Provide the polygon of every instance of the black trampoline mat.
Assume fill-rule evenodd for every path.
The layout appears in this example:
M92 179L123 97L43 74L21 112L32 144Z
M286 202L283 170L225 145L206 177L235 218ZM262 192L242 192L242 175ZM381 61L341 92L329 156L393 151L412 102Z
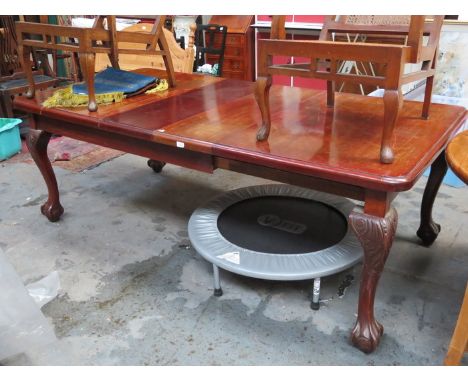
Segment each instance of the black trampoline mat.
M234 204L225 209L218 217L217 225L220 232L229 242L246 249L261 252L285 254L304 253L314 252L325 249L334 245L341 241L347 232L347 220L340 211L329 205L312 200L297 197L275 196L262 196L241 201Z

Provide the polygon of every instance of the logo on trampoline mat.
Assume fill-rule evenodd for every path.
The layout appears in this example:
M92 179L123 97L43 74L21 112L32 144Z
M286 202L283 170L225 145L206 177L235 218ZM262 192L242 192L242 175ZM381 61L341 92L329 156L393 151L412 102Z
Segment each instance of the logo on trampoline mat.
M272 214L265 214L258 217L257 221L260 225L270 227L287 232L292 234L296 234L298 235L303 233L307 230L307 226L303 224L289 220L282 220L279 216Z

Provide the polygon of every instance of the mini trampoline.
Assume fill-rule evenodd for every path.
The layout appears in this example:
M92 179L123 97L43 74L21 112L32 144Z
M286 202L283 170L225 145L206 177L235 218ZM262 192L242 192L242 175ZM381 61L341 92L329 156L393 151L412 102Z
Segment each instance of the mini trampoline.
M314 310L319 308L320 278L343 271L361 260L363 252L359 242L348 226L347 218L355 206L349 199L284 184L271 184L243 188L224 193L195 210L189 221L188 230L190 241L197 252L209 262L213 264L215 296L221 296L222 292L219 275L219 268L238 274L261 279L276 280L314 280L311 306Z

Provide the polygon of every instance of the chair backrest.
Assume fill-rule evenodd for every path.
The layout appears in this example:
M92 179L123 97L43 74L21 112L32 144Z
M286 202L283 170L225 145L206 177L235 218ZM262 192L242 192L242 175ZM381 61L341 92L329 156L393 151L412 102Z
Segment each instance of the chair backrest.
M191 73L193 69L194 57L194 50L193 46L194 42L195 24L190 26L189 40L187 49L181 48L174 37L172 32L163 27L163 32L166 36L170 51L175 72ZM134 54L119 54L119 65L121 69L128 70L132 70L145 67L149 68L151 67L161 69L165 69L165 65L162 56L151 54L140 55ZM151 23L137 23L122 30L127 32L150 33L153 27ZM95 71L99 71L105 69L109 64L109 59L106 53L96 53ZM144 51L146 48L146 43L128 42L118 42L118 49L139 50Z
M196 52L195 67L199 67L205 63L205 55L206 53L218 56L218 76L222 76L222 71L224 59L224 55L227 32L227 26L215 24L199 24L196 31L195 38Z
M330 40L333 34L348 33L346 34L378 35L387 37L394 36L403 38L403 44L410 47L410 56L408 62L415 63L423 61L429 61L433 59L437 47L444 18L444 15L431 16L419 15L415 16L403 15L343 15L339 16L327 16L324 23L320 36L320 40Z
M19 42L14 16L8 16L2 15L0 18L0 77L4 77L5 80L9 80L11 76L19 76L23 74L20 60L18 54L18 40ZM32 49L31 55L34 74L44 74L52 77L56 77L54 70L49 64L47 53L44 49ZM20 16L20 20L24 19L43 22L45 16ZM29 37L34 38L34 36Z
M102 15L96 17L93 27L93 29L105 29L105 20L107 23L107 28L109 31L109 35L110 39L108 43L103 44L110 44L111 54L115 60L118 60L118 42L142 42L146 43L146 51L156 51L160 37L163 32L163 28L166 20L166 16L158 15L160 16L148 16L147 18L154 20L150 33L144 33L121 31L118 32L116 22L118 16L114 15L100 16ZM123 17L135 18L136 17L124 16ZM151 35L150 39L147 38Z
M21 69L21 65L19 61L17 49L17 38L14 17L2 15L0 19L0 76L8 76Z
M326 16L319 39L322 40L332 40L336 34L349 34L376 35L388 37L393 36L400 37L405 45L411 48L410 56L408 62L414 63L433 60L437 48L444 17L443 15L431 16L426 16L420 15L416 16L402 15L395 16L389 15L333 15L331 16ZM275 39L285 39L285 16L273 16L270 38Z
M118 54L153 54L159 49L159 54L167 58L169 54L167 50L166 38L163 32L163 27L165 20L165 16L149 16L145 18L155 19L150 31L142 33L117 30L116 20L117 16L112 16L96 16L93 28L83 28L43 24L27 22L16 22L16 29L19 45L35 48L40 48L54 51L61 50L67 52L80 53L84 52L91 53L101 52L109 54L110 59L113 67L118 67ZM140 43L145 45L145 49L119 49L118 43ZM135 16L118 16L122 17L135 18Z

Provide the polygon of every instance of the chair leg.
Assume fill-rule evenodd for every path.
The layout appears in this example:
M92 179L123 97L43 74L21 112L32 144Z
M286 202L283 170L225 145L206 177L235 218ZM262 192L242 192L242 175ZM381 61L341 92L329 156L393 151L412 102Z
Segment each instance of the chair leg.
M429 118L429 111L431 103L432 94L434 79L434 75L427 78L426 81L425 93L422 112L422 118L427 119ZM438 53L437 48L434 54L434 56L431 63L430 62L431 69L435 69L436 67ZM426 68L425 65L429 65L429 63L425 63L424 65L423 63L423 69Z
M83 75L80 64L79 63L79 56L77 52L73 52L72 55L73 75L73 81L76 82L83 81Z
M327 81L327 106L330 107L334 107L335 101L335 81Z
M6 119L7 118L14 118L13 107L13 100L11 95L9 94L5 94L2 98L2 103Z
M432 76L427 78L426 82L425 93L422 112L422 118L427 119L428 119L429 115L430 108L432 96L433 83L434 81L434 76Z
M5 95L1 94L0 97L0 118L5 118L7 117L5 109L4 102Z
M452 366L459 365L464 354L467 350L468 344L468 284L467 287L454 332L450 342L449 348L444 362L445 366Z
M113 68L116 69L120 69L119 60L118 62L118 57L115 56L115 54L111 53L108 54L109 61L110 61Z
M160 32L158 43L160 50L164 52L163 56L162 56L168 78L167 79L170 87L176 87L176 82L174 68L169 46L169 45L162 30Z
M393 147L393 131L395 126L402 106L403 100L401 89L386 89L383 97L384 105L384 127L381 144L380 161L387 164L392 163L394 159Z
M262 141L268 139L269 133L270 133L271 121L269 101L269 92L272 82L272 76L261 76L256 79L255 97L261 112L262 120L262 125L257 133L257 140Z
M97 110L97 105L95 95L94 77L95 63L95 53L80 53L79 58L82 71L87 85L88 95L89 100L88 103L88 110L93 112Z
M35 94L35 87L33 75L32 71L31 54L31 48L23 45L18 45L18 55L20 59L21 65L26 77L29 87L26 93L26 98L33 98Z

